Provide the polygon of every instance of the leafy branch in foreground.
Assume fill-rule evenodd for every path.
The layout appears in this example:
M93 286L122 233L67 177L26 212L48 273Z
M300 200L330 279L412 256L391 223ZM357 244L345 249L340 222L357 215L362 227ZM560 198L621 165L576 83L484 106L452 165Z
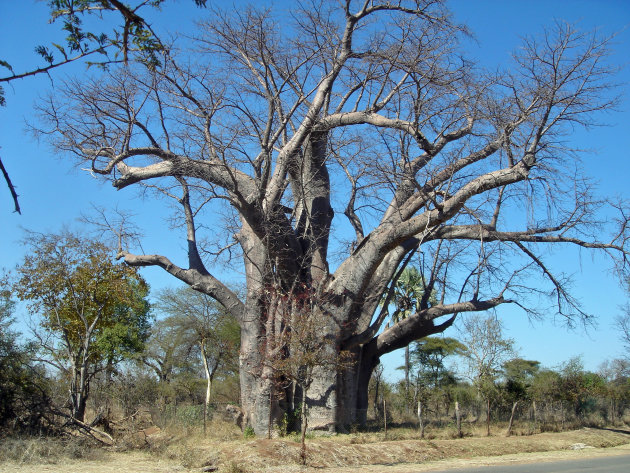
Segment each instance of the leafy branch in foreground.
M43 60L44 64L16 74L11 64L4 59L0 59L0 66L11 74L0 77L0 84L23 79L41 74L48 74L55 69L84 59L88 67L93 66L104 68L110 65L122 62L126 65L130 59L130 53L136 54L136 59L149 67L157 67L160 63L158 55L166 48L149 23L139 12L144 7L158 8L166 0L137 1L131 6L117 0L49 0L50 22L62 21L61 29L67 34L63 44L53 42L50 46L38 45L34 47L34 53ZM98 15L100 22L110 28L109 33L88 31L84 27L82 18L86 15ZM21 215L17 192L0 157L0 165L3 176L13 198L15 211ZM6 100L4 88L0 85L0 106L5 106ZM198 7L205 6L207 0L193 0ZM104 18L109 13L109 18Z

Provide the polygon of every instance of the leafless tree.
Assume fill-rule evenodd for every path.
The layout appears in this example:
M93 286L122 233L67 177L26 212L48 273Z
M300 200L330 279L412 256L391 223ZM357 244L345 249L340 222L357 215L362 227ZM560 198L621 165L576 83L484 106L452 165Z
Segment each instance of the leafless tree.
M615 325L619 333L620 339L624 345L626 349L626 355L630 360L630 303L626 303L621 309L622 312L615 318ZM626 288L627 294L630 294L630 279L627 279L624 283Z
M285 16L251 7L233 11L215 10L198 32L190 52L169 47L160 67L148 70L132 66L110 71L106 80L67 81L64 92L41 104L42 132L50 135L59 152L73 154L87 171L110 180L117 189L135 186L172 199L180 207L188 248L188 262L181 267L166 256L122 248L119 255L131 266L158 266L193 288L214 298L238 319L241 326L240 381L246 422L263 435L280 410L268 405L275 375L266 366L268 330L280 330L286 319L279 300L313 296L313 315L329 321L320 335L334 341L335 349L351 351L356 361L351 369L315 369L306 402L311 413L339 425L365 420L368 381L381 356L422 337L444 331L460 312L482 311L515 302L535 316L538 296L546 296L567 320L587 316L570 295L566 277L548 267L542 254L549 246L563 244L603 251L625 271L628 239L626 208L594 198L569 139L574 128L593 124L594 113L611 108L616 100L609 87L615 70L607 64L608 40L559 22L537 39L529 37L503 72L489 73L462 57L458 48L467 31L453 22L442 1L311 1L304 1ZM427 286L417 311L387 328L386 299L401 271L411 258L417 258ZM243 299L222 282L215 255L241 258L247 289ZM618 226L604 225L603 211L619 210Z
M618 329L620 333L620 337L626 349L626 355L630 358L630 304L627 304L624 308L624 313L616 317L615 322Z
M497 394L496 380L503 364L513 353L514 339L504 338L501 321L491 315L484 317L479 314L475 314L463 319L461 342L467 347L464 353L468 366L468 375L486 404L486 426L487 436L490 436L490 427L491 405Z

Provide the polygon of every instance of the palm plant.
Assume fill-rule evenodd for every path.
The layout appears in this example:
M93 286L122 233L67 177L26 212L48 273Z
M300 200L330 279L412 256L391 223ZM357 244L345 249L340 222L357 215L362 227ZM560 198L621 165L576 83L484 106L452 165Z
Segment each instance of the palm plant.
M424 277L420 271L415 267L406 267L396 282L394 290L393 302L395 306L395 310L391 316L391 323L395 324L412 315L420 309L420 305L424 295L426 287ZM406 392L409 392L410 380L409 376L410 368L410 362L409 347L408 344L405 348L404 364L405 382Z

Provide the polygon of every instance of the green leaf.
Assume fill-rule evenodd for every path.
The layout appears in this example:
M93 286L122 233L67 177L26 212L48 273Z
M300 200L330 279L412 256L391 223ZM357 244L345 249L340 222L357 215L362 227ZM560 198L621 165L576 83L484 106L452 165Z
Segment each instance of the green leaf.
M66 61L68 58L68 57L66 53L64 48L61 45L54 43L51 44L58 49L60 51Z
M13 72L13 69L11 65L7 62L3 60L0 60L0 66L4 67L12 72Z
M44 46L40 45L35 48L35 52L43 58L44 60L50 64L54 63L54 58L52 52L48 50L49 49Z

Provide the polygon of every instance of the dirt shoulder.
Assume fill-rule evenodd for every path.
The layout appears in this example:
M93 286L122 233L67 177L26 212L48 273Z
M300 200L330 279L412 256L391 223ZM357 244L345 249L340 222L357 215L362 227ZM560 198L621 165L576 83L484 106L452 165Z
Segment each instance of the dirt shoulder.
M218 442L208 442L196 437L166 444L156 441L152 451L106 452L96 460L62 460L54 464L40 463L0 462L0 473L23 473L32 471L64 473L118 473L122 471L130 473L150 472L165 473L201 471L202 467L213 466L224 472L247 473L257 471L272 473L310 472L327 473L355 473L359 472L404 473L484 465L524 463L630 453L630 430L582 429L577 431L510 437L473 437L451 440L436 439L430 440L383 440L367 434L342 435L331 438L312 439L308 443L308 467L298 466L299 444L285 439Z
M399 472L449 468L469 464L487 464L492 461L537 461L551 456L550 451L569 457L580 455L602 454L616 447L626 446L630 450L630 430L581 429L577 431L510 437L478 437L450 440L397 440L360 444L361 437L312 441L309 445L309 468L328 473L343 473L361 471L384 471ZM287 465L297 463L299 446L280 441L258 440L247 448L238 448L228 455L233 458L241 458L245 464L253 466L253 470L272 472L305 471L310 470L297 468L288 470ZM284 457L283 463L278 462Z
M322 473L356 473L360 472L375 473L413 473L437 471L470 467L508 465L550 462L583 458L590 458L630 454L630 443L619 447L601 448L593 448L581 450L523 453L493 457L479 457L441 460L422 463L407 463L392 465L368 465L357 467L328 468L317 470Z

